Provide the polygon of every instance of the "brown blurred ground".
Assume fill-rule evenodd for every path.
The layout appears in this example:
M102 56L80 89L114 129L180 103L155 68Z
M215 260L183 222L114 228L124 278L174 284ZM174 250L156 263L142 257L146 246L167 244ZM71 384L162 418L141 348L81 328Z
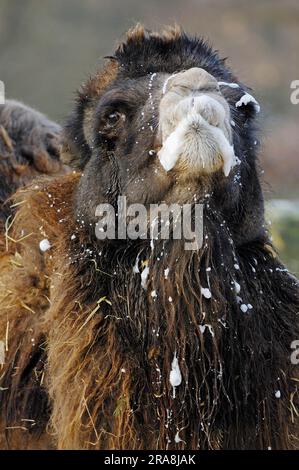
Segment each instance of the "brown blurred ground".
M6 0L0 0L0 78L6 84L6 96L19 99L38 108L61 122L70 109L73 92L101 60L103 56L112 52L118 40L128 28L138 21L144 22L148 27L158 29L161 25L177 22L190 32L206 36L219 51L221 55L229 57L229 62L241 79L254 89L254 94L262 105L263 141L262 164L266 170L265 179L269 184L268 197L299 197L299 103L296 107L290 101L290 83L299 78L299 0L237 0L86 0Z

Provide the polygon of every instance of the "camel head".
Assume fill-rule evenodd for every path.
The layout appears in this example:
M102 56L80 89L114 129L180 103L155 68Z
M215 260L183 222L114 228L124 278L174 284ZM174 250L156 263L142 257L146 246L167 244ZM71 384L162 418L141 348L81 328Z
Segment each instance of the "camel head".
M224 61L201 39L190 37L176 27L159 33L153 33L138 25L128 33L126 42L120 45L113 56L109 56L105 67L85 84L79 94L74 110L65 127L64 161L82 172L76 198L76 216L88 226L94 225L96 205L107 202L114 205L118 195L126 196L128 203L140 203L145 205L164 202L181 204L208 200L228 220L231 230L239 241L255 238L263 232L263 202L256 167L256 154L255 119L258 109L258 104L226 66Z

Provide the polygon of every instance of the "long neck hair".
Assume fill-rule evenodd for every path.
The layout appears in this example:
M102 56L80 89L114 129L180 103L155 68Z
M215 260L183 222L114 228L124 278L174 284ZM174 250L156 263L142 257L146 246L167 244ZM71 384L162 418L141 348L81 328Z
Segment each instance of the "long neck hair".
M95 244L93 238L78 230L74 223L62 224L61 220L72 220L72 191L66 183L50 184L45 190L32 190L26 204L21 207L16 223L16 230L28 223L35 232L42 222L44 232L52 242L54 250L44 254L50 306L41 310L39 320L34 323L37 341L33 362L32 345L23 348L21 357L14 356L14 365L19 368L6 400L11 415L29 417L39 414L42 423L49 421L49 428L58 448L71 449L152 449L295 448L296 408L298 375L290 359L292 341L299 337L297 316L299 302L297 283L279 262L266 239L257 239L237 247L217 211L205 210L204 245L198 251L185 251L181 240L157 241L153 245L146 241ZM31 381L40 358L44 366L43 395L39 397L41 387ZM27 386L21 409L17 399L24 382ZM32 258L33 241L28 239L27 246ZM147 268L147 283L143 282L141 273ZM16 320L17 330L22 335L21 325ZM11 382L7 374L5 384Z
M50 395L53 401L52 424L59 434L62 447L131 448L209 449L222 448L291 448L290 411L296 392L290 356L290 344L299 332L296 317L298 302L296 282L274 256L272 248L265 239L255 240L242 247L236 247L228 229L216 211L207 209L205 215L204 245L197 251L185 251L180 240L158 241L153 245L146 241L111 244L95 247L92 241L83 243L79 235L71 250L70 263L61 265L63 282L56 287L52 307L47 314L49 325L49 359ZM147 269L147 284L142 281L142 271ZM65 390L70 390L70 395L66 401ZM69 249L69 242L62 251Z

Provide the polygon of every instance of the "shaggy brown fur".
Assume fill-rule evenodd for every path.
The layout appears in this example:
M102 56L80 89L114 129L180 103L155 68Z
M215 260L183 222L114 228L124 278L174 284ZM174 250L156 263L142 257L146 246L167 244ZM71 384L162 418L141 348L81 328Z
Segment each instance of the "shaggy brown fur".
M74 113L66 127L66 158L75 168L84 168L83 174L76 173L47 181L35 182L32 187L18 192L14 201L19 207L13 225L6 235L6 245L0 263L0 336L6 343L6 362L2 372L0 397L2 424L3 446L15 448L45 447L63 449L266 449L298 448L298 371L290 360L290 343L299 337L298 311L299 305L297 281L286 271L274 254L263 226L263 203L250 144L253 138L252 109L241 110L237 117L236 146L240 150L249 149L242 163L244 190L234 187L229 179L223 183L219 174L196 185L199 200L206 195L207 186L215 191L205 204L204 246L196 252L183 250L183 241L157 241L152 249L147 240L98 242L89 226L89 194L114 198L123 179L117 171L118 162L112 146L106 149L107 142L95 141L91 124L97 128L96 113L97 101L117 79L123 84L123 73L149 73L134 67L142 54L142 66L147 66L145 57L152 51L156 67L163 67L158 61L166 46L174 51L173 71L168 63L168 74L180 68L205 65L219 79L231 79L223 65L204 44L179 33L154 35L138 28L117 52L129 56L127 64L111 59L105 71L89 82L79 96ZM174 394L169 379L174 354L178 357L183 381ZM141 288L140 275L132 271L137 259L140 272L146 264L150 273L147 290ZM240 285L243 301L253 306L246 315L241 312L234 288L236 279ZM142 195L157 196L155 181L148 176L150 183L144 182ZM39 249L39 241L45 238L50 241L51 248L43 254ZM169 197L187 197L183 187L168 193ZM202 294L200 286L209 286L213 296L208 300ZM235 91L228 90L227 100L235 104ZM145 155L152 148L144 136ZM78 203L84 214L78 221ZM279 399L274 395L278 389L282 393ZM151 169L147 159L145 169ZM154 289L158 297L150 296Z
M61 127L48 119L42 114L23 104L12 100L7 100L5 104L0 106L0 240L1 300L3 307L1 318L1 324L6 322L6 349L8 349L9 322L10 318L14 318L13 327L19 328L17 319L26 309L33 312L33 308L37 309L44 308L49 304L45 299L46 289L46 281L40 277L44 263L39 263L39 259L28 252L28 259L22 258L18 250L19 244L33 235L23 232L18 235L18 239L13 239L11 230L14 220L14 215L18 204L13 205L10 197L17 189L24 186L40 175L57 175L65 173L66 169L60 159L60 135ZM21 431L21 437L17 447L23 447L25 444L23 428L35 424L29 421L20 421L18 427ZM28 383L23 393L33 404L36 397ZM27 341L24 336L22 340L16 337L15 352L17 358L20 354L23 342ZM14 361L9 366L12 379L11 387L17 378ZM32 336L33 331L31 319L26 319L29 329L22 323L28 336ZM14 299L16 303L10 305L8 314L4 304L7 298ZM14 410L8 409L4 412L8 415ZM17 275L13 282L11 276L15 275L15 268ZM6 387L2 389L1 393L5 393ZM23 400L19 394L16 399ZM15 317L14 309L18 309ZM43 446L41 440L39 445Z
M24 200L15 220L14 239L20 230L28 236L17 244L10 242L11 256L1 267L1 327L2 337L7 333L8 342L7 361L8 366L2 388L10 387L2 402L5 422L10 424L7 436L11 447L45 446L45 440L29 441L45 432L48 417L50 424L47 447L56 446L61 449L90 448L112 449L155 448L292 448L296 443L296 432L291 429L297 415L296 375L292 373L287 350L276 350L286 332L283 318L279 319L281 326L276 332L270 324L276 322L275 304L271 308L271 276L278 278L283 288L280 298L283 303L290 281L287 274L279 271L269 274L269 267L280 266L266 246L243 247L238 256L241 270L245 270L249 260L258 260L255 280L248 281L248 290L262 289L273 318L241 317L230 305L231 292L214 278L210 289L217 294L213 304L198 295L195 287L206 275L197 267L214 266L215 260L209 243L201 253L182 256L180 247L173 248L166 260L172 274L168 280L163 279L163 263L160 268L150 263L154 273L152 285L161 295L158 306L149 295L141 292L133 274L113 276L113 269L123 270L125 260L117 257L113 266L100 266L80 252L80 234L76 225L71 222L72 197L79 176L71 176L19 194L17 201ZM178 399L174 401L168 379L174 349L185 360L182 369L185 385L177 393ZM215 337L199 330L200 312L205 312L205 321L213 327ZM38 240L45 236L51 241L52 248L42 256L38 248ZM74 232L79 237L70 260L69 239ZM100 290L95 301L94 285L100 277ZM273 394L278 386L284 399L278 401ZM190 269L201 277L191 281L187 273ZM255 310L264 300L251 297ZM136 287L140 298L138 306L132 300ZM173 438L179 430L182 443L175 444ZM284 310L285 321L293 312ZM265 388L270 376L272 389ZM258 381L266 385L257 389ZM239 347L230 351L236 341ZM263 257L267 262L259 267ZM291 333L286 345L293 339ZM171 294L173 303L167 301ZM28 430L18 430L19 425Z

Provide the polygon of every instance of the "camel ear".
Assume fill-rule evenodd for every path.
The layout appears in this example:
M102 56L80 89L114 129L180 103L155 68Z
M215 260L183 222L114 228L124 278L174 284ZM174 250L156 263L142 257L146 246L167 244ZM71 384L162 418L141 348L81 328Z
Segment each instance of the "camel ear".
M74 110L68 119L63 131L61 158L64 164L65 164L76 170L83 170L91 155L91 149L86 132L87 127L85 124L85 119L89 109L88 103L82 100L78 100Z

